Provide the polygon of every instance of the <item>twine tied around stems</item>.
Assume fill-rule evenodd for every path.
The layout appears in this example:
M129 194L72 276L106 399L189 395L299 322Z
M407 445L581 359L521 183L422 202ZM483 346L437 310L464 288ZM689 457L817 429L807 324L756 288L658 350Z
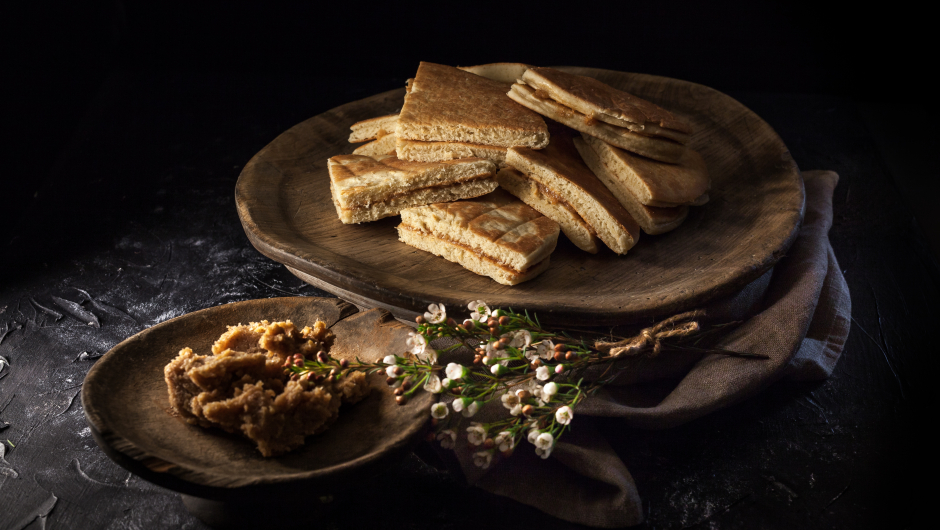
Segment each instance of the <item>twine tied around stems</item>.
M598 351L608 352L611 357L628 356L636 355L650 349L649 357L655 357L661 352L663 339L674 337L685 337L700 331L700 324L695 320L705 316L705 310L695 310L670 317L653 326L644 329L635 337L615 342L596 342L594 346Z

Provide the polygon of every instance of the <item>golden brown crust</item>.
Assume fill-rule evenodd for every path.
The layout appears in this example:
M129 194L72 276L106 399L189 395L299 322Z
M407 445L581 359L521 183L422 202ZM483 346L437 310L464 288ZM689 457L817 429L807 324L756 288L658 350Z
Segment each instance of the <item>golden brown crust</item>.
M348 141L351 143L358 143L377 139L390 134L394 134L397 127L398 114L390 114L357 122L350 127L351 131Z
M669 139L646 136L627 129L591 119L587 116L550 98L538 98L534 89L525 84L515 83L508 94L510 98L548 117L585 134L594 136L619 147L663 162L674 163L679 161L687 149L684 145Z
M677 131L686 135L691 134L692 130L690 126L667 110L653 103L623 91L614 88L593 78L567 73L551 68L529 68L521 77L525 82L537 89L544 90L555 99L589 116L594 116L598 119L608 116L617 120L613 124L627 126L626 122L638 125L644 129L649 126Z
M514 195L527 204L560 225L562 231L578 248L593 254L599 251L599 241L594 230L577 212L571 205L548 188L529 178L524 174L514 168L508 167L503 169L496 175L500 188Z
M526 148L510 148L507 157L507 162L530 178L549 188L557 195L564 198L595 231L600 239L615 252L622 254L634 246L639 237L639 225L613 195L585 164L573 143L571 130L557 123L549 122L552 141L548 147L538 151Z
M634 194L615 177L600 159L592 148L581 138L574 138L575 145L587 165L608 188L637 222L645 233L652 235L656 235L668 232L676 228L684 221L688 214L688 206L662 207L654 207L641 204Z
M519 145L541 148L548 144L548 132L542 117L506 97L506 86L498 82L448 66L422 62L408 93L398 121L398 136L403 139L427 141L454 141L507 147Z
M608 144L594 137L584 136L584 140L594 151L620 183L631 191L641 203L648 205L662 205L675 206L699 203L704 195L706 200L711 183L706 165L700 154L688 148L677 164L667 164L636 155Z
M439 203L403 210L401 214L403 223L417 230L429 233L437 237L458 242L489 258L518 271L522 271L545 258L554 250L559 231L559 225L505 191L497 190L487 195L476 199L444 203Z

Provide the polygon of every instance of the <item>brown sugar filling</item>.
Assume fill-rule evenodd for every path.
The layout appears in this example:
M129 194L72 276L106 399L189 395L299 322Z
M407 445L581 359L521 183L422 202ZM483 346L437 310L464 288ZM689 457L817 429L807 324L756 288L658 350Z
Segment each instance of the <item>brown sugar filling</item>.
M452 183L433 185L395 193L390 195L383 200L369 205L356 206L349 208L343 207L343 211L356 211L364 209L368 209L377 204L388 203L399 197L408 195L425 190L440 189L455 187L459 185L473 182L493 177L493 173L489 172L482 175L477 175L456 180Z

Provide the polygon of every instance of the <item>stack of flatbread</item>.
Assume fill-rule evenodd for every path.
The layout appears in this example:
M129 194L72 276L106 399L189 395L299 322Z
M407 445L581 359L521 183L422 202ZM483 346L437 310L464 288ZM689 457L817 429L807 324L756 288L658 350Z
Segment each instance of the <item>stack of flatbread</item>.
M706 166L700 155L687 146L692 130L686 123L668 111L648 101L609 86L595 79L548 68L528 68L512 87L508 95L517 102L581 133L581 138L574 138L574 145L586 165L616 198L647 234L659 234L675 229L688 216L688 205L701 205L708 201L710 182Z
M339 218L345 223L359 223L401 214L400 241L445 258L508 286L529 280L546 269L560 229L579 249L597 254L602 244L618 254L626 254L638 241L640 231L658 235L678 227L688 215L689 207L707 203L710 182L703 158L688 146L692 131L684 121L659 106L588 77L517 63L499 63L457 68L422 61L414 78L408 80L402 112L353 123L349 141L362 144L349 155L334 156L329 162L332 194Z

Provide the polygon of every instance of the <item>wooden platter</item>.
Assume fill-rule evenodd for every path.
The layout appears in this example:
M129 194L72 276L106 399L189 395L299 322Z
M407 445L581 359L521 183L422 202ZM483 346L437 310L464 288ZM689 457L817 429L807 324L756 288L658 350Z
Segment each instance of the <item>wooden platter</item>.
M337 338L331 354L339 358L374 360L402 351L410 328L398 322L386 311L375 310L358 313L355 307L338 299L300 297L256 300L228 304L191 313L154 326L122 342L97 361L84 380L82 398L86 419L98 444L114 461L152 482L175 491L203 498L231 501L241 499L277 499L289 495L309 495L339 491L380 471L383 466L403 456L429 418L428 409L436 396L421 392L403 406L397 405L382 373L369 376L372 393L360 403L342 406L339 418L325 433L307 438L306 446L277 458L263 458L251 442L223 431L190 425L171 415L163 368L185 345L205 354L227 325L263 320L290 320L301 326L319 319L329 324Z
M432 302L464 307L468 301L482 299L490 305L535 311L544 322L590 325L622 324L690 309L735 292L767 271L786 252L798 233L805 203L801 174L783 142L768 124L733 98L705 86L669 78L588 68L564 67L566 71L589 76L652 101L687 119L696 130L690 145L704 157L713 180L710 203L693 209L681 227L661 236L642 235L638 244L624 257L605 249L595 256L581 251L561 236L548 270L536 279L508 288L450 262L398 242L395 227L401 219L394 217L360 225L344 225L338 219L331 199L326 160L333 155L349 153L356 147L346 142L352 122L399 111L405 89L394 90L341 106L304 121L283 133L248 161L235 188L238 213L249 239L260 252L283 264L302 279L360 305L387 308L400 317L411 317Z

